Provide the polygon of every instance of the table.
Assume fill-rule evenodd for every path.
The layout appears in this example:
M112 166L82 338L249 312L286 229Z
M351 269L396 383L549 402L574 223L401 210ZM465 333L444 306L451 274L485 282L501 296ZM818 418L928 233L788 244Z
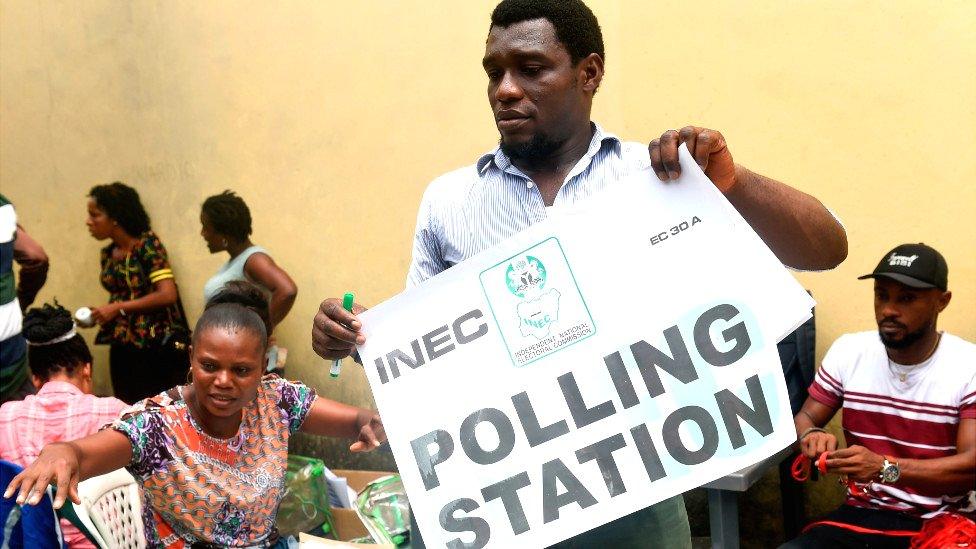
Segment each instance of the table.
M766 459L748 467L704 485L708 498L711 541L713 548L734 549L739 549L738 494L745 491L750 487L771 467L775 467L794 451L793 445L789 445Z

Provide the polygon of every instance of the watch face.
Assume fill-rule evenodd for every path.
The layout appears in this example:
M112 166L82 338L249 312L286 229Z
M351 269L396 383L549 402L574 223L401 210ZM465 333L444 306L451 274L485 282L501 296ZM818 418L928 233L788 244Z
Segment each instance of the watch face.
M900 477L900 469L897 464L888 463L883 469L881 474L882 478L882 482L890 484L891 483L897 482Z

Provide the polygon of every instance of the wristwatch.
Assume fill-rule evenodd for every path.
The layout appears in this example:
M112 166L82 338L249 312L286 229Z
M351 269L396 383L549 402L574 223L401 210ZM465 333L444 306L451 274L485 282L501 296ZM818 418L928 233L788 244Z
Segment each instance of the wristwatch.
M900 477L900 467L893 459L886 456L882 456L884 459L879 475L881 483L890 484L897 482Z

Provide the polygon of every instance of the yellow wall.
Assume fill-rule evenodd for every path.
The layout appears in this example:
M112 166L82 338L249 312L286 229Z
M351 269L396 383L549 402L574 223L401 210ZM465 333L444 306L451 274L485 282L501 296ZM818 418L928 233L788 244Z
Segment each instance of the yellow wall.
M299 284L299 299L277 336L289 350L289 370L332 397L365 405L371 402L362 370L347 363L339 382L328 380L326 364L309 349L310 319L321 298L353 289L364 304L377 303L402 289L417 206L425 185L436 175L471 162L497 140L484 95L485 79L479 66L492 2L257 2L0 0L0 190L14 201L24 224L52 257L51 275L39 298L76 306L102 303L106 295L97 282L99 246L84 230L85 194L92 185L119 179L137 187L171 256L190 317L200 314L202 285L226 257L209 255L199 234L198 209L204 197L231 187L252 206L256 242L268 248ZM692 123L723 130L738 161L822 198L848 225L850 259L832 273L798 275L818 300L819 351L842 333L873 328L870 283L856 281L895 243L920 240L936 246L948 257L954 299L940 326L976 341L976 37L976 3L966 0L938 2L843 1L653 2L593 2L607 41L607 75L595 102L594 119L625 138L646 141L666 129ZM99 390L107 390L105 354L99 354Z

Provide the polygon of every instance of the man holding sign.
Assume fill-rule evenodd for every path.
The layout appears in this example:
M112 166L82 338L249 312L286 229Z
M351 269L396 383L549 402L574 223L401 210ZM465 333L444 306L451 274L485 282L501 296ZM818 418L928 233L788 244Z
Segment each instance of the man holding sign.
M679 145L685 143L695 162L783 263L801 269L829 269L843 261L847 251L846 233L833 216L813 197L735 164L720 132L691 126L666 132L648 146L621 141L589 120L593 97L602 80L604 51L600 28L593 13L579 1L505 0L494 9L482 64L488 77L488 98L500 136L500 146L474 164L438 178L427 189L420 208L407 286L414 287L459 263L517 235L563 210L594 199L596 194L616 188L617 183L650 167L663 183L680 178ZM521 321L515 332L502 333L513 368L544 360L556 350L592 336L598 329L579 288L586 284L580 265L575 265L578 287L545 285L547 279L573 280L574 267L539 257L560 257L570 252L565 230L561 239L547 238L514 259L482 272L482 289L492 305L506 293L519 304L511 310ZM723 332L732 349L710 349L708 333L713 324L742 318L734 304L722 303L700 310L686 323L662 328L659 334L669 345L664 351L642 340L630 345L648 391L637 391L625 372L632 357L605 359L610 378L595 383L612 383L623 409L665 393L665 385L653 383L653 364L670 349L669 373L688 382L706 374L694 368L697 363L720 367L750 353L748 326L744 320ZM529 392L512 392L512 416L488 406L465 417L457 438L442 430L414 440L413 453L417 456L426 490L438 489L438 464L447 460L456 439L472 462L490 464L516 454L515 441L506 435L515 415L533 451L569 431L568 422L538 419ZM408 374L430 374L437 363L447 363L447 351L458 357L496 335L488 316L496 314L476 306L446 321L443 331L432 332L380 358L370 380L376 393L377 384L412 382ZM484 501L503 502L513 532L524 537L537 525L523 511L518 494L542 485L540 522L550 523L571 514L570 507L594 505L587 491L558 459L546 462L540 482L523 473L481 489ZM690 534L682 499L678 495L565 541L567 546L690 547ZM339 359L366 343L358 304L350 315L337 299L324 300L313 324L313 347L322 358ZM577 429L605 424L614 407L588 406L580 393L582 375L573 371L559 377L556 393L564 397ZM442 510L440 525L455 532L467 531L447 546L480 547L487 543L487 526L461 517L473 504L465 498L456 507ZM578 450L579 463L597 462L611 496L623 499L626 491L611 466L621 434ZM678 424L685 420L700 422L703 450L711 443L708 418L677 418L673 437L662 440L681 463L698 462L676 442ZM647 429L630 429L649 476L654 468L653 445ZM497 449L488 452L476 441L475 428L491 424L498 433ZM713 407L735 409L739 397L721 389L707 395ZM557 309L576 320L551 331L548 323ZM618 296L639 288L640 280L618 286ZM734 418L726 424L733 447L737 447ZM693 216L672 228L693 227L701 218ZM748 423L761 433L765 424L757 414ZM537 343L515 347L508 342L522 337ZM652 246L668 237L668 230L649 239ZM379 327L372 328L371 343L379 337ZM758 384L746 384L752 396Z

